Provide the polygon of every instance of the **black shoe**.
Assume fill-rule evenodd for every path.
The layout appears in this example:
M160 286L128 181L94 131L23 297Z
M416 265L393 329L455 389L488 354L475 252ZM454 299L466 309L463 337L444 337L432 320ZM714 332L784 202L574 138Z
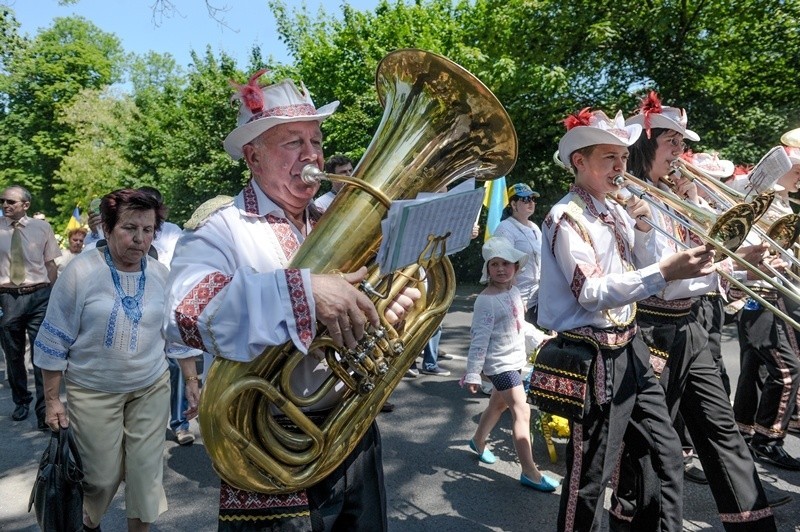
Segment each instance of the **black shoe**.
M380 412L390 412L394 411L395 407L395 405L394 404L389 402L385 402L381 408Z
M708 481L705 474L703 470L697 467L690 463L685 466L684 472L684 476L686 480L697 484L707 485Z
M754 454L760 459L771 463L787 470L800 471L800 461L790 456L781 445L752 444L751 448Z
M766 483L762 483L768 505L773 508L779 506L789 503L792 499L791 495L787 493L777 490Z
M26 403L22 405L17 405L13 412L11 417L15 421L20 421L24 420L28 417L29 413L29 407Z

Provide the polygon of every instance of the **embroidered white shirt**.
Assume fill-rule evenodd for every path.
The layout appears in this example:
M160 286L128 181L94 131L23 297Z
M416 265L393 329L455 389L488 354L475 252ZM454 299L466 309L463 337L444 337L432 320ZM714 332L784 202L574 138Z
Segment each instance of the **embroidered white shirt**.
M664 288L666 283L656 263L637 270L630 266L635 255L646 252L647 245L654 236L655 230L644 233L635 229L633 220L618 204L598 201L574 185L568 194L552 207L543 224L542 271L540 286L538 324L545 329L564 331L590 326L601 329L612 328L616 323L625 323L631 319L633 310L632 304ZM613 220L615 227L599 218L607 212ZM579 227L586 231L590 240L585 240ZM573 219L579 220L580 226L576 225Z

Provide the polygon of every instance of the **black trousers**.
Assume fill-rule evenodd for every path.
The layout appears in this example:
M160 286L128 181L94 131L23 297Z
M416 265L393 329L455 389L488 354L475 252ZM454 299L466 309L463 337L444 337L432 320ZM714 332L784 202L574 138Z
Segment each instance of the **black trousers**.
M31 403L33 398L28 388L25 360L26 350L26 334L32 349L45 314L51 290L50 285L28 294L0 293L0 307L3 311L3 315L0 319L0 342L5 353L6 370L13 400L16 405L26 405ZM35 408L37 419L43 421L45 417L44 391L41 370L34 365L34 374L36 401Z
M722 329L724 325L725 315L723 298L717 294L710 294L699 297L696 309L698 321L708 334L708 348L718 368L726 395L730 398L731 392L730 379L726 369L722 355L721 344ZM679 411L675 423L675 427L684 448L694 448L684 422L682 416Z
M768 504L751 455L735 424L732 409L721 380L717 364L708 348L708 334L697 320L697 302L691 314L678 318L649 313L640 307L638 321L645 341L652 350L662 356L666 352L668 356L660 383L665 388L667 407L672 420L681 413L702 464L718 509L721 522L726 530L735 531L745 530L757 532L776 530L773 514ZM612 496L612 511L610 520L611 530L655 530L641 524L658 493L653 487L653 457L646 455L637 456L626 448L622 460L619 485Z
M623 348L600 350L605 370L613 383L611 401L598 405L593 386L589 387L583 421L571 423L571 436L567 446L566 463L566 475L563 481L557 527L558 531L581 531L600 530L602 522L598 506L602 506L604 490L616 469L622 447L634 449L639 454L649 452L654 456L654 489L658 492L657 502L649 507L648 521L653 527L640 530L680 530L682 526L682 459L679 441L669 419L663 392L649 364L647 348L638 334ZM560 335L556 339L564 349L587 349L594 353L595 348L584 342L575 341ZM589 383L596 382L598 369L596 362L590 373ZM630 439L629 434L638 434L640 438Z
M734 402L735 419L742 433L753 438L754 444L782 445L792 415L795 411L800 378L800 364L797 340L792 328L770 311L762 307L756 310L742 309L738 323L741 369ZM782 299L771 299L780 310L787 310ZM766 378L761 382L759 370L762 365L766 371Z

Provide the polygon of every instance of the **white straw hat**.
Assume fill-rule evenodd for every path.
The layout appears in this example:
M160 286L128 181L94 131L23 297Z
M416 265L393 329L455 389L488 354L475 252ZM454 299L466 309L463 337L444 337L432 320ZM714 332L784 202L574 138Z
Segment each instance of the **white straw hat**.
M339 105L338 100L316 109L308 91L301 81L299 89L292 80L288 79L262 87L257 80L268 70L262 69L252 75L246 85L232 84L237 90L230 100L240 102L237 126L224 140L224 148L235 161L243 156L242 147L275 125L294 122L315 120L321 122L333 113Z
M658 95L655 91L651 91L643 101L637 114L625 120L627 124L639 124L645 131L649 139L651 128L660 128L674 130L681 134L683 137L692 141L700 141L699 135L686 127L688 120L685 110L681 108L666 106L662 106Z
M488 284L488 262L494 258L501 258L510 262L519 263L519 269L521 270L527 262L528 258L527 254L516 249L511 242L502 237L490 237L484 244L482 248L482 254L484 261L480 283L483 284Z
M571 168L570 156L576 150L590 146L602 144L608 144L628 147L635 143L639 137L642 129L640 125L626 125L622 114L619 110L612 122L602 110L591 111L588 107L565 119L564 123L568 130L559 142L558 153L559 159L567 168Z

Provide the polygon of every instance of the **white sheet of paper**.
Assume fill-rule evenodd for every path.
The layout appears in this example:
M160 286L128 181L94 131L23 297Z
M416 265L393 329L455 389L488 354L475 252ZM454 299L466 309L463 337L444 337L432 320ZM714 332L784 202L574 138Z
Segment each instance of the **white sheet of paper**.
M791 169L792 165L791 161L783 148L778 146L770 150L759 162L753 169L748 178L750 182L746 199L747 201L752 200L754 196L771 189L776 182Z
M474 188L474 180L470 180L445 193L423 193L417 199L394 201L386 217L382 222L383 237L377 258L382 274L385 275L405 266L416 262L428 243L428 235L441 236L450 233L446 241L446 254L450 255L467 247L470 241L475 218L481 207L484 194L483 188Z

